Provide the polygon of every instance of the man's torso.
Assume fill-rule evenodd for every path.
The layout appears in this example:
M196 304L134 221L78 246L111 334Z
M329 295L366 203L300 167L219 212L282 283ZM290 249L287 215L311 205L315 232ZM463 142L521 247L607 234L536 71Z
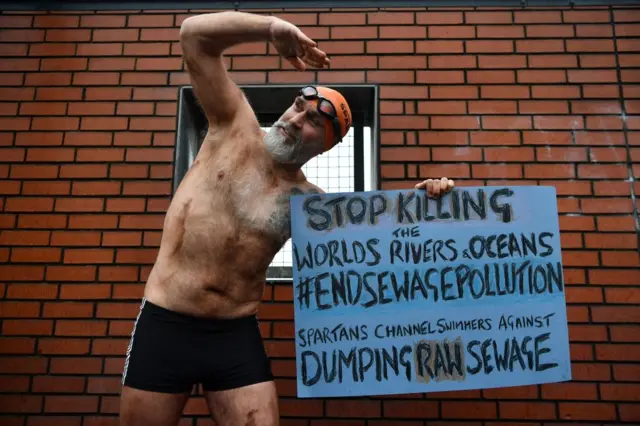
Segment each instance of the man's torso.
M307 180L295 183L278 178L262 144L263 134L257 125L240 128L236 125L236 129L221 132L217 135L208 135L199 154L184 178L168 210L158 257L147 283L145 294L148 300L170 309L195 315L215 317L236 317L255 313L263 294L265 273L272 259L290 236L289 195L312 189Z

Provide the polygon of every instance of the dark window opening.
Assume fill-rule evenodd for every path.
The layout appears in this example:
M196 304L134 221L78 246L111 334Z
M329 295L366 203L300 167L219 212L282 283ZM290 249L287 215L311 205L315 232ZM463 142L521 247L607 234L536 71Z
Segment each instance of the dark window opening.
M353 117L353 126L342 142L331 150L309 161L302 169L308 180L330 193L379 190L380 186L378 170L378 87L374 85L330 85L345 96L351 108ZM207 120L197 102L191 87L187 86L180 89L178 100L178 123L176 133L176 144L174 158L173 192L175 192L187 171L193 162L200 148L208 125ZM286 85L252 86L241 86L254 110L262 127L267 130L291 104L301 85ZM267 279L272 280L292 280L291 259L291 243L290 239L275 257L269 269Z

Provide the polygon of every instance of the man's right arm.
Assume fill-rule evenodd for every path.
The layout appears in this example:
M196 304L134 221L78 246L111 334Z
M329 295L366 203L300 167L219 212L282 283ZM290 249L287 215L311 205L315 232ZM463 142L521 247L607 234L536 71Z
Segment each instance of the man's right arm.
M181 26L180 40L186 67L190 76L194 91L210 123L218 127L225 127L231 124L242 110L249 107L240 88L235 84L226 71L223 59L223 51L240 43L269 40L270 27L275 18L239 12L221 12L194 16L186 19Z

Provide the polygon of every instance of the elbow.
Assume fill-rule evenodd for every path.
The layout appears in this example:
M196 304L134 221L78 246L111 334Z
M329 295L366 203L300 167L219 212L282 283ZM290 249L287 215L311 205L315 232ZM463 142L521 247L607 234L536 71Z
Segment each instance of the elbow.
M180 37L188 37L194 35L201 35L206 34L207 36L216 35L214 34L220 30L221 24L228 20L232 13L227 11L219 12L190 16L184 20L180 28Z
M206 53L212 55L221 53L218 45L220 44L221 23L225 12L191 16L185 19L180 27L179 38L183 51L186 49L193 52L197 51L202 53Z
M185 59L191 57L196 53L194 48L198 45L195 42L196 38L193 23L187 21L192 18L187 18L182 24L180 28L179 37L179 42L181 47L182 53Z
M197 16L192 16L185 19L181 25L179 35L180 41L184 42L193 36L198 25L197 22Z

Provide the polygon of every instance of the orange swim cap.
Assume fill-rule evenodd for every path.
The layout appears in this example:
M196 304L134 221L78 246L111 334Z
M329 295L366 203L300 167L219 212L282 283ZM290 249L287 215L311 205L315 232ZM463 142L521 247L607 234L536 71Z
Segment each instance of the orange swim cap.
M349 106L343 95L339 92L330 88L322 86L315 86L320 96L326 98L333 104L336 110L340 134L336 135L333 126L330 122L327 127L327 133L325 141L325 151L329 150L348 133L352 124L352 114Z

